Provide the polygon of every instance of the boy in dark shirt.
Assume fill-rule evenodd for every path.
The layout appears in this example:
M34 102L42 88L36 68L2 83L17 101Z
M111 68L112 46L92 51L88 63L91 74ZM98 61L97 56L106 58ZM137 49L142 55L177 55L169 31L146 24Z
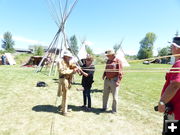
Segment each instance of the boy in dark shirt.
M91 107L91 97L90 93L92 85L93 81L94 83L93 79L95 68L93 64L92 65L93 60L93 57L91 56L87 56L86 61L85 59L85 63L82 67L81 74L83 75L82 78L82 85L84 89L83 92L83 98L84 106L83 104L82 108L85 108L86 111L90 111ZM86 108L87 102L87 98L88 100L88 105Z

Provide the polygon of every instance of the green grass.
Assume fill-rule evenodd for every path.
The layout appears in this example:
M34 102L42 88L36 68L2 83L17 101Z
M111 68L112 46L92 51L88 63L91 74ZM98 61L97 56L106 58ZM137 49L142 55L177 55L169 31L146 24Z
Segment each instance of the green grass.
M50 135L51 126L54 121L54 134L58 135L62 134L69 135L112 135L160 135L162 126L162 114L154 112L153 108L157 103L164 81L165 73L162 72L158 73L136 73L126 72L121 83L119 94L119 112L115 115L108 112L103 114L99 110L102 106L102 98L103 82L101 78L103 73L104 65L96 65L95 79L92 90L92 112L84 112L78 107L82 105L82 92L76 91L77 88L82 86L77 85L73 85L71 90L69 92L69 106L72 110L67 117L65 117L57 113L55 104L57 89L58 85L56 81L57 77L50 77L42 73L35 73L35 68L24 68L17 66L0 66L0 109L1 107L0 116L0 135ZM138 63L130 65L132 66L124 70L139 68L167 68L171 65L162 65L158 64L144 65ZM42 88L35 87L38 81L45 81L48 85L48 87ZM80 83L81 78L76 74L75 79L76 83ZM112 96L110 96L109 103L109 110L111 110ZM58 99L57 105L59 105L61 100Z

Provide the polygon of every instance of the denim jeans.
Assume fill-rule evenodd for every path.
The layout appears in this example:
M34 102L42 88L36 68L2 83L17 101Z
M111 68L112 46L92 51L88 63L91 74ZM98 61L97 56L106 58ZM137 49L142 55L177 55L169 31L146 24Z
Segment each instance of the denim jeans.
M84 105L86 106L87 104L87 99L88 101L88 108L91 108L91 98L90 91L91 87L84 87L83 96Z

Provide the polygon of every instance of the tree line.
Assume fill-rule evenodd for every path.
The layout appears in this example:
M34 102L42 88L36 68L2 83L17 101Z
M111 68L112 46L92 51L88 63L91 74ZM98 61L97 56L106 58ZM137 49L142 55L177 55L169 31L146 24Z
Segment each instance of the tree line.
M138 55L133 56L129 55L127 57L131 59L144 59L153 57L153 52L154 44L157 38L156 34L152 32L148 32L143 39L139 42L140 46L139 50L137 54ZM15 41L13 41L11 32L5 32L3 36L1 47L7 52L13 53L14 51L15 53L14 45L15 47ZM74 35L70 37L69 41L71 50L77 55L78 53L79 48L78 43L78 39L77 41L76 35ZM169 55L171 54L170 47L169 46L159 49L158 50L158 56L164 56ZM43 55L44 53L43 47L40 45L35 45L35 55ZM87 53L91 54L91 55L95 56L95 55L91 47L86 45L86 49ZM117 52L117 51L121 46L123 40L122 39L121 43L118 43L113 46L114 51ZM99 56L101 55L96 55L97 58L101 57Z

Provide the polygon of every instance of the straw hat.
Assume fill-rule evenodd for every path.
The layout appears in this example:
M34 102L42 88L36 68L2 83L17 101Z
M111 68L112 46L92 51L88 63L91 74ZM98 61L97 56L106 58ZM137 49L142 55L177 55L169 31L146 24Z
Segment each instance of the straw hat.
M65 56L73 58L71 57L73 57L71 53L69 51L65 51L63 57Z
M105 51L105 54L106 56L111 55L115 55L115 52L112 50L109 50Z

